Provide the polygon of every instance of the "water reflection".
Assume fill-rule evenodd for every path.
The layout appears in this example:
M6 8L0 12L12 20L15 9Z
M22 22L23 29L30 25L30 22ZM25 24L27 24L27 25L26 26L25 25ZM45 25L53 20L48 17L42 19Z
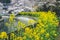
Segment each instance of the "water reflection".
M28 24L29 19L30 20L34 20L35 21L34 19L28 17L22 16L16 17L15 20L16 20L13 25L14 25L13 27L12 25L7 27L5 24L7 21L8 23L9 16L2 16L3 20L4 21L0 21L0 32L4 31L8 33L13 32L17 30L16 26L18 23L18 21L20 21L25 24L26 24L26 26L32 25L32 24ZM32 23L34 24L36 23ZM20 28L20 27L19 26L19 28Z

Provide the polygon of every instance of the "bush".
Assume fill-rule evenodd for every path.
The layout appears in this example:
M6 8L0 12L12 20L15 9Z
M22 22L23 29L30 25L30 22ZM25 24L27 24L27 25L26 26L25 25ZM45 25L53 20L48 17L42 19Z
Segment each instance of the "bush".
M30 15L33 16L37 18L38 17L38 21L37 19L38 25L37 23L36 27L33 28L29 27L23 27L25 28L21 27L19 31L13 33L9 36L13 36L9 39L16 40L55 40L55 39L58 35L57 29L58 25L58 20L54 12L49 11L47 12L29 12L19 13L22 15L28 15L26 16ZM18 24L21 25L20 23L22 23L18 21ZM37 14L37 17L36 16ZM33 22L32 21L32 23L33 23ZM19 27L20 27L20 26L19 25Z

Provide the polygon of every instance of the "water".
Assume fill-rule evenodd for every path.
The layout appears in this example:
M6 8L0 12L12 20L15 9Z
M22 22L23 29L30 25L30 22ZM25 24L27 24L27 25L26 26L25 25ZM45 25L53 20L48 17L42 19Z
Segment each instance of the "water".
M34 19L23 16L16 17L15 20L16 20L13 25L14 26L10 25L12 26L6 26L5 23L8 22L9 16L2 16L2 17L4 21L1 21L0 24L0 29L1 27L0 31L0 32L4 31L8 33L9 33L13 32L17 30L16 26L18 23L18 21L20 21L25 24L26 24L26 26L32 25L32 24L28 24L29 19L30 20L34 20L35 21ZM34 24L36 23L32 23ZM3 26L1 26L1 25L2 25ZM2 27L3 27L3 28L2 29ZM20 28L20 27L19 26L19 28Z
M30 0L21 0L15 1L17 0L12 0L12 2L7 4L5 2L6 5L5 6L3 5L4 3L0 3L0 14L2 17L4 21L0 22L0 24L4 25L3 26L3 29L1 25L0 27L1 27L0 32L4 31L8 33L13 32L11 31L16 31L17 29L16 27L15 29L16 25L17 25L17 21L19 20L25 24L28 24L28 22L30 19L33 20L35 20L27 17L25 17L19 16L21 17L16 17L17 20L16 21L14 25L15 25L15 26L14 28L13 26L12 26L9 28L6 26L5 25L6 22L8 22L9 15L8 17L9 13L9 11L13 10L11 11L15 14L19 13L17 12L25 11L26 7L28 10L26 11L31 10L32 12L33 8L32 7L35 3L36 2L32 0L28 1ZM4 8L6 9L3 9Z

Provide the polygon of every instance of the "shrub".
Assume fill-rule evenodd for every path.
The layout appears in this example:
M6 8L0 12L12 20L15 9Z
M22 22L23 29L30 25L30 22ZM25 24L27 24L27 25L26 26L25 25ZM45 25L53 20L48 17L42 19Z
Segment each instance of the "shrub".
M49 12L28 12L20 13L21 15L25 15L29 16L29 15L33 16L37 18L38 16L38 20L35 22L39 23L35 26L37 27L32 28L30 27L26 27L22 28L24 27L20 28L19 32L18 30L17 32L18 33L14 32L14 38L10 37L13 39L11 40L15 39L13 40L55 40L55 39L58 35L57 29L58 25L58 20L56 14L55 16L55 12L47 11ZM18 21L19 25L22 23ZM37 15L37 16L36 17L36 15ZM32 21L32 23L33 23L33 22ZM25 24L25 26L26 26L26 25Z

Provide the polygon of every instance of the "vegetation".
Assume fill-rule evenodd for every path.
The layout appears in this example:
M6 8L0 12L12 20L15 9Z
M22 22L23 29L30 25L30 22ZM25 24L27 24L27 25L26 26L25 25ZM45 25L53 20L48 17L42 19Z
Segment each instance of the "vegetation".
M6 39L6 40L9 40L10 39L10 40L55 40L55 38L58 36L59 33L57 32L58 23L59 23L59 21L56 15L55 15L55 12L48 11L48 12L21 12L20 15L27 15L28 16L28 15L34 17L38 18L38 20L36 21L38 24L37 23L35 27L32 28L30 25L29 27L26 27L26 25L23 23L19 21L18 21L18 25L15 27L19 29L15 32L12 31L12 33L9 34L8 36L6 32L3 31L3 32L0 32L0 40L5 40ZM14 27L14 26L12 26L12 24L14 24L14 22L15 20L14 20L15 16L13 14L10 15L9 22L6 23L6 26L9 26L9 27ZM32 23L35 22L35 21L32 20L30 20L29 23ZM10 34L10 37L9 37ZM10 26L11 25L11 26Z

